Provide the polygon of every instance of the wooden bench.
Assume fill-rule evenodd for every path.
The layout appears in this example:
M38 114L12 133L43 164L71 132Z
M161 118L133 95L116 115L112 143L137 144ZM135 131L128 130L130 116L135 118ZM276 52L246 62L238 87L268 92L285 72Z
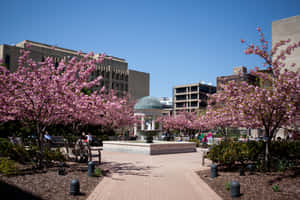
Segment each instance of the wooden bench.
M47 148L54 150L52 149L56 149L59 148L61 152L61 148L65 148L62 153L67 154L68 156L69 152L69 147L67 139L66 139L62 136L51 136L51 141L47 141L44 143L46 147L49 147Z
M98 157L98 163L101 164L101 150L103 150L103 148L99 146L89 146L89 161L93 161L94 156L95 157Z

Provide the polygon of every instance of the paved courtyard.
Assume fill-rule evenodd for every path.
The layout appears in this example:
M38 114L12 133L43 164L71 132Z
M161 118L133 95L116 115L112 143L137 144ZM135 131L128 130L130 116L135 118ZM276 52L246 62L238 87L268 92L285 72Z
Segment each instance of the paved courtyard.
M221 199L214 191L212 191L194 172L208 167L201 167L201 152L177 154L159 155L154 156L134 154L111 152L106 152L104 151L102 155L102 161L111 164L113 173L111 177L106 177L97 185L95 189L88 198L88 200L203 200L216 200Z

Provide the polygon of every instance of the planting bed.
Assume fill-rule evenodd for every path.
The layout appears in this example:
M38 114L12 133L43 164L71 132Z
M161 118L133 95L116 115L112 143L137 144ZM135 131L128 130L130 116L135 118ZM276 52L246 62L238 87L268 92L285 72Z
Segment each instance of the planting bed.
M81 200L86 199L96 186L100 182L102 178L100 177L87 177L87 163L77 163L73 164L66 168L66 175L62 176L58 176L58 168L55 167L47 170L47 172L43 171L28 171L22 175L5 176L0 173L0 193L2 197L12 200L18 199L27 200L59 200L68 199ZM80 181L80 190L81 194L77 196L69 196L70 188L70 181L75 178Z
M299 171L274 172L266 173L255 172L252 176L247 171L245 176L239 176L239 172L219 172L219 176L213 179L210 178L210 170L201 171L197 172L200 177L221 197L226 200L231 200L230 191L226 189L226 183L229 183L234 180L239 181L242 195L234 199L249 200L294 200L299 199L300 195L300 175ZM272 186L278 185L279 191L277 192L273 191Z

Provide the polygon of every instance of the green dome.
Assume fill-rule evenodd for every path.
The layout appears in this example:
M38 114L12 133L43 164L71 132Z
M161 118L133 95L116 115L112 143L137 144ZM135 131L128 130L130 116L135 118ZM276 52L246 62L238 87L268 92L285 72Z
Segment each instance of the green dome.
M158 99L150 96L145 96L147 97L144 97L138 100L134 107L134 109L138 110L139 109L162 109L162 105Z

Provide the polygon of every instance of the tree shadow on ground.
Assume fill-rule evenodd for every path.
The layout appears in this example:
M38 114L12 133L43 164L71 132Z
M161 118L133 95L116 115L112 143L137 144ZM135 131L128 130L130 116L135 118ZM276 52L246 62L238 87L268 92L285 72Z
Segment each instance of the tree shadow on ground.
M103 162L101 165L110 172L105 175L110 176L114 173L117 173L121 175L128 175L145 176L149 176L151 172L151 170L155 167L149 166L137 166L132 163L127 163L109 162Z
M26 200L41 200L43 199L31 193L25 191L13 185L11 185L0 180L0 193L2 197L6 197L7 199L14 200L21 200L19 199Z

